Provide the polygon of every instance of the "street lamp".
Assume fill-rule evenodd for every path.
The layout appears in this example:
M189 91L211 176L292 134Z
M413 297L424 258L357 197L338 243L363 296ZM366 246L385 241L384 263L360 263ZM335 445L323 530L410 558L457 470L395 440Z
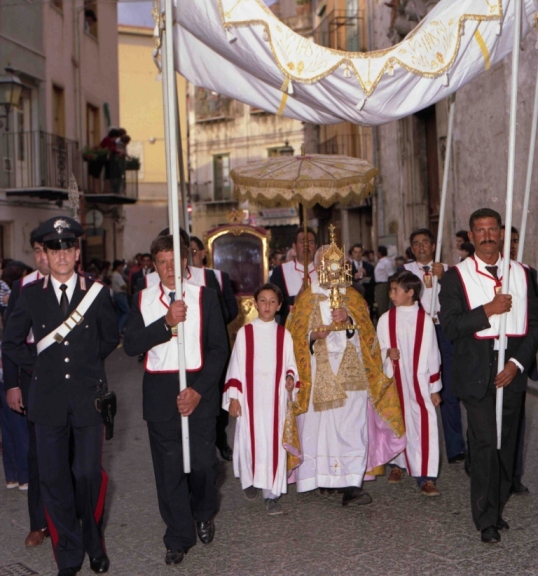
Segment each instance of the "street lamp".
M5 118L5 128L7 132L9 129L9 113L12 106L17 106L22 92L23 85L20 79L14 74L14 70L10 68L5 68L6 74L1 76L0 77L0 105L3 105L6 114L0 117L1 118Z

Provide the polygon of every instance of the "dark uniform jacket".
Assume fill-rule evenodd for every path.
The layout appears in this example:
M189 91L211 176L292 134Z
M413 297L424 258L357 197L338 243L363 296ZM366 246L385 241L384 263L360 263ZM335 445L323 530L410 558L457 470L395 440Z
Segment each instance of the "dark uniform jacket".
M278 265L272 270L269 281L270 282L278 287L282 291L283 297L283 302L277 317L278 323L285 326L287 317L288 317L290 308L294 304L295 296L289 296L282 269L282 265Z
M475 339L475 333L490 327L490 323L482 306L469 310L462 282L457 270L453 268L444 273L441 283L440 302L440 321L446 337L453 341L454 348L452 382L452 392L461 399L482 399L486 394L492 373L498 371L494 355L494 339ZM508 385L516 392L525 390L527 383L527 371L535 357L538 347L538 302L527 270L528 327L527 336L508 338L505 359L515 358L525 369L522 374L518 368L516 378Z
M23 370L32 376L28 401L28 419L36 423L51 426L62 426L67 424L68 411L72 411L73 424L80 427L97 424L102 420L94 405L99 384L107 381L103 361L117 347L119 340L118 324L108 288L102 289L84 316L84 320L69 333L61 344L55 342L36 358L32 349L26 345L26 338L31 327L36 343L60 325L64 320L52 283L46 278L24 287L7 324L2 343L3 350L8 357ZM91 279L85 277L86 291L82 287L79 275L69 306L69 315L74 311L93 283Z
M203 397L190 418L197 419L216 417L219 409L220 399L218 384L228 356L228 343L226 331L216 292L214 290L202 287L202 330L201 343L203 354L203 365L200 371L187 373L187 384ZM179 382L178 373L150 373L146 371L143 378L143 418L151 422L163 422L171 420L178 411L176 400L179 393ZM155 346L169 341L172 337L172 333L165 325L164 316L146 327L139 308L140 298L134 298L125 331L124 350L130 356L136 356L146 352Z

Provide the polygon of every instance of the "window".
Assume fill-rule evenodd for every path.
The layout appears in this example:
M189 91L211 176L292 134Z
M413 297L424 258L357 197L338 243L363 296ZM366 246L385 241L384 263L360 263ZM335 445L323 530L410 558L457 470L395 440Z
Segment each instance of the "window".
M294 149L290 146L289 146L287 140L285 146L273 147L267 149L267 154L269 158L283 156L294 156Z
M85 32L97 39L98 37L98 21L97 14L98 9L96 0L84 0L84 28Z
M87 104L86 109L86 142L87 146L91 148L99 145L100 139L100 132L99 109L91 104Z
M214 92L201 88L195 87L195 110L196 122L204 122L225 120L232 117L232 106L233 100L227 97L221 96Z
M230 171L230 159L229 154L223 154L219 155L214 155L213 158L214 186L214 201L231 200Z
M52 128L53 134L60 136L65 136L65 101L63 88L53 85L52 102L52 119L53 123Z

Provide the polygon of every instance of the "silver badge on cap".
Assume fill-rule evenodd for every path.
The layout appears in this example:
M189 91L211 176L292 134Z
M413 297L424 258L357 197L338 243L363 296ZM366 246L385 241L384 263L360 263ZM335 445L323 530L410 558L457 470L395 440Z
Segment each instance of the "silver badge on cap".
M60 219L56 220L53 226L58 234L62 234L64 229L68 229L70 228L70 224L64 219Z

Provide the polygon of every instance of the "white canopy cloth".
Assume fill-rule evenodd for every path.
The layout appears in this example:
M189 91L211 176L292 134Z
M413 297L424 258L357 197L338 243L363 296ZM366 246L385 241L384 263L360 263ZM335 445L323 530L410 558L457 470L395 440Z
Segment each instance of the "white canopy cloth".
M448 96L510 53L512 49L514 10L514 0L442 0L402 42L388 49L367 53L345 52L319 46L289 29L259 0L181 0L176 7L175 44L177 70L194 84L257 107L303 121L324 124L349 121L355 124L379 125L407 116ZM524 0L522 38L530 31L536 9L535 0Z

